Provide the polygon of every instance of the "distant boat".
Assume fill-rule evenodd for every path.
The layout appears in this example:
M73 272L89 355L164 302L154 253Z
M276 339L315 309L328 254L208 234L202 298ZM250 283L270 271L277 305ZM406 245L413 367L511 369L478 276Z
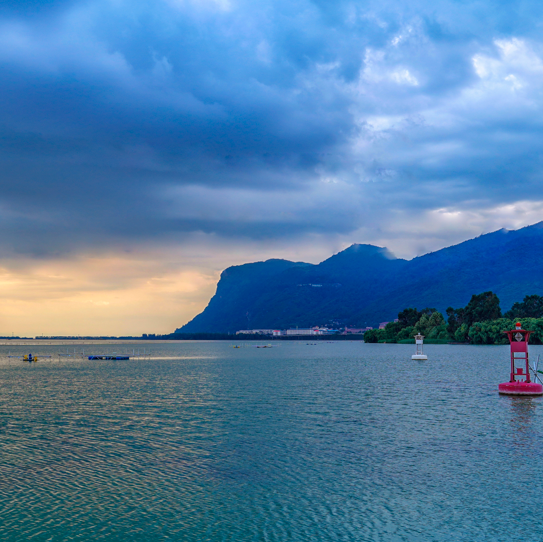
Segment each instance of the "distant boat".
M38 360L38 356L35 356L31 354L21 356L11 355L11 353L9 353L7 357L10 359L13 358L20 359L24 362L37 362ZM41 355L39 359L50 358L53 356L49 355Z

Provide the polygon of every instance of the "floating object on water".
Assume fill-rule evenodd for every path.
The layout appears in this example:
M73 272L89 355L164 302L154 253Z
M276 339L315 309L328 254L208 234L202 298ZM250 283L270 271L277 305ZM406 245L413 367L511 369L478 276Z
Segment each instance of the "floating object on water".
M531 381L530 369L533 371L535 379L539 379L537 367L533 370L529 364L528 346L529 338L532 332L521 328L521 324L517 323L514 330L502 332L506 334L510 342L511 362L510 382L499 384L499 393L509 395L543 395L543 384ZM516 362L520 362L520 366L517 366Z
M420 335L422 334L418 334L415 336L416 348L416 353L412 356L412 360L427 360L427 355L423 354L423 342L424 336Z
M90 360L130 360L129 356L115 355L92 355L87 357Z
M7 358L8 356L8 359L14 358L16 359L20 359L24 362L37 362L38 360L38 356L35 356L31 354L23 355L24 356L11 355L11 352L9 352ZM48 359L53 357L50 355L41 355L40 354L39 359Z

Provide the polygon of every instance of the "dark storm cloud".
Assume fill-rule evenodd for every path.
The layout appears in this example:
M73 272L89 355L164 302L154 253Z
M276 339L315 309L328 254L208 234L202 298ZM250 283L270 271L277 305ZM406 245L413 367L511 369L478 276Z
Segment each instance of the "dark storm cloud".
M502 4L479 2L258 2L177 0L127 2L115 1L5 3L0 12L0 214L0 247L38 255L152 239L156 240L197 231L228 237L268 238L325 232L346 233L386 219L388 211L461 205L491 207L509 200L520 178L534 199L542 199L540 154L543 58L537 22L543 9L537 2Z

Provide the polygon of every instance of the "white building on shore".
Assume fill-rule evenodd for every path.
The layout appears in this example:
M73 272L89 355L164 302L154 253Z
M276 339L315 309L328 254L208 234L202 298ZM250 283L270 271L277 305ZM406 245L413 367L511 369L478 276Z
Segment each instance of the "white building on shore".
M286 330L286 335L288 336L301 335L299 336L316 335L320 334L315 329L311 328L303 329L305 328L303 328L298 328L294 329L290 329Z

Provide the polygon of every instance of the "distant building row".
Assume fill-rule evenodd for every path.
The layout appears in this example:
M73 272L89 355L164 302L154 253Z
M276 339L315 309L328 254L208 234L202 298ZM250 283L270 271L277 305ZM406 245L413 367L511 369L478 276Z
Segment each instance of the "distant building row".
M366 331L374 328L371 327L361 328L344 328L343 330L318 327L314 327L312 328L300 328L283 330L263 329L241 330L236 332L237 335L242 334L250 334L274 336L306 336L310 335L315 336L315 335L356 334L362 334Z

